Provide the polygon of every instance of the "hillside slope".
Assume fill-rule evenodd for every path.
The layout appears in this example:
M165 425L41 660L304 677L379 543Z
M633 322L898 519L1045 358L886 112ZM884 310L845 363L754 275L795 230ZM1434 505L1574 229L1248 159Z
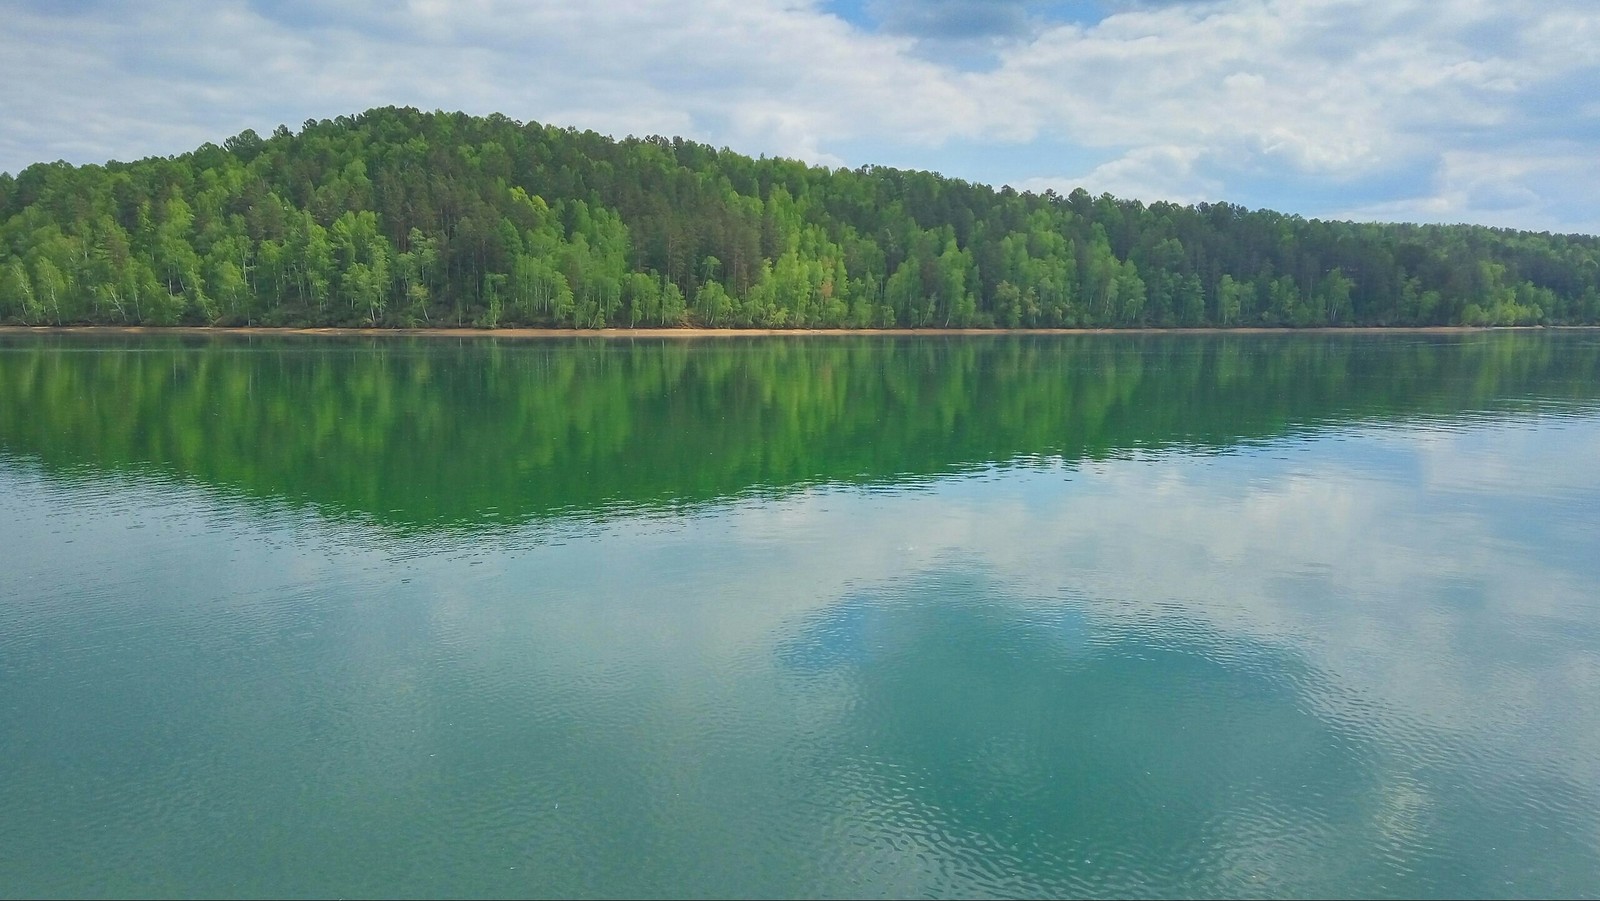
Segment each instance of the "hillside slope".
M40 164L0 179L0 321L30 324L480 325L782 327L1420 325L1600 322L1600 239L1468 226L1385 225L1319 221L1227 204L1145 204L1084 193L1032 195L882 166L832 170L783 159L756 159L675 138L624 139L491 117L386 108L259 137L251 131L178 157L94 166Z

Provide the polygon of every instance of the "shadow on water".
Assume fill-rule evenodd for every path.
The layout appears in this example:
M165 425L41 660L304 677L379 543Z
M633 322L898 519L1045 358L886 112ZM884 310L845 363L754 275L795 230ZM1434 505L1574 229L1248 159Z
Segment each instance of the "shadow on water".
M1272 335L751 339L738 341L533 341L59 335L0 337L0 452L60 474L122 473L188 481L274 502L302 504L408 531L495 527L553 515L605 515L610 509L660 510L817 484L891 484L986 466L1094 459L1171 448L1217 453L1305 430L1374 421L1591 405L1600 397L1600 343L1580 334L1499 333L1458 336Z

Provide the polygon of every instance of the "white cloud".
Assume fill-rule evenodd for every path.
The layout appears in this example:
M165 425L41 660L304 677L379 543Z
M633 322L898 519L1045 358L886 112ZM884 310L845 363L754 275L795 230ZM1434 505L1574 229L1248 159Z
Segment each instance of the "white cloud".
M1591 210L1600 209L1600 188L1591 177L1596 164L1594 154L1578 146L1543 148L1544 153L1461 151L1445 151L1431 184L1417 195L1350 208L1336 214L1341 218L1389 221L1454 222L1483 220L1535 230L1566 231L1574 228L1565 207L1580 205Z
M1589 182L1565 161L1591 153L1600 130L1586 86L1600 75L1600 9L1583 0L1554 0L1513 13L1488 0L1239 0L1121 7L1095 24L1031 28L1003 42L989 71L965 71L902 33L868 33L806 0L597 0L591 3L416 0L398 9L364 0L318 5L175 0L163 5L108 5L99 19L24 5L0 7L0 79L29 87L0 97L0 170L61 157L77 163L179 152L242 130L345 114L384 104L490 112L623 134L672 133L748 152L789 155L832 165L876 162L841 155L880 147L920 168L948 169L945 144L1034 146L1038 170L988 174L968 164L961 177L1071 189L1068 181L1145 199L1228 199L1313 215L1402 213L1513 225L1600 231L1592 205L1571 200ZM1536 195L1510 204L1455 187L1464 177L1492 181L1495 160L1507 161L1507 177L1544 173L1524 185ZM1399 176L1433 171L1438 193L1419 197ZM1075 176L1045 161L1086 156L1096 160ZM1343 200L1311 195L1306 180L1342 191ZM1567 143L1552 151L1552 130Z
M1336 177L1355 176L1437 145L1428 127L1491 127L1505 120L1515 107L1515 91L1534 80L1563 73L1584 62L1585 54L1553 59L1527 48L1523 56L1475 54L1460 38L1487 18L1492 7L1470 0L1430 3L1432 17L1405 22L1396 12L1416 5L1384 4L1389 16L1375 19L1376 5L1342 0L1314 2L1240 2L1175 6L1113 15L1094 27L1062 27L1007 55L1000 73L1011 88L1031 92L1024 103L1041 131L1058 131L1076 142L1119 148L1203 143L1212 158L1239 163L1272 161L1299 170Z
M1359 191L1366 180L1393 181L1396 173L1435 168L1446 185L1460 181L1463 159L1475 160L1474 171L1492 180L1494 159L1551 172L1566 164L1530 137L1529 118L1570 122L1583 98L1550 91L1595 71L1597 44L1583 39L1600 25L1600 8L1555 2L1507 19L1501 6L1472 0L1378 4L1345 0L1294 2L1262 0L1143 8L1108 17L1094 27L1063 26L1007 53L993 78L1040 139L1105 148L1113 157L1077 180L1089 188L1150 199L1226 199L1257 184L1314 182ZM1514 207L1468 195L1408 208L1428 217L1538 227L1595 227L1600 221L1553 185L1541 185L1538 196ZM1322 209L1295 209L1293 203L1278 205L1317 216L1365 209L1348 203ZM1551 101L1541 113L1531 111L1531 96ZM1587 181L1573 172L1567 176L1575 187ZM1386 201L1401 189L1385 184Z
M1082 175L1059 177L1043 177L1028 179L1015 187L1040 193L1049 188L1064 195L1082 186L1092 195L1107 193L1120 197L1140 197L1184 204L1227 199L1223 182L1197 173L1195 165L1204 151L1196 146L1151 145L1134 148L1124 155L1101 165Z
M861 35L836 18L778 3L701 3L517 4L486 1L470 5L423 3L382 15L360 3L329 10L314 24L293 26L238 4L174 3L161 15L116 6L97 21L14 10L0 43L0 72L10 84L39 83L39 91L7 93L4 114L24 126L0 138L0 166L13 172L34 161L61 156L80 162L178 152L243 129L338 115L390 103L489 112L638 134L659 130L741 145L741 149L827 159L820 143L887 128L898 134L941 139L954 120L979 108L971 91L961 89L954 75L904 53L910 41Z

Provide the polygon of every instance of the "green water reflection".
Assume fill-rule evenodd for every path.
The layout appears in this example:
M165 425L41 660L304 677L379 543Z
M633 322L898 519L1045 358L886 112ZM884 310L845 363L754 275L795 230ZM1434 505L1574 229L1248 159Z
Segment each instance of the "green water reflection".
M1600 337L1577 331L1422 335L1268 335L793 339L666 342L7 337L0 353L0 896L365 897L1593 897L1600 878Z
M0 448L56 468L84 464L109 472L148 468L261 497L302 501L415 530L481 524L625 505L673 505L821 482L887 482L1033 458L1096 459L1141 449L1221 450L1323 424L1495 411L1541 402L1591 402L1600 397L1600 340L1586 334L1500 333L1459 336L1119 336L908 339L777 339L738 341L564 341L92 338L73 336L0 340Z

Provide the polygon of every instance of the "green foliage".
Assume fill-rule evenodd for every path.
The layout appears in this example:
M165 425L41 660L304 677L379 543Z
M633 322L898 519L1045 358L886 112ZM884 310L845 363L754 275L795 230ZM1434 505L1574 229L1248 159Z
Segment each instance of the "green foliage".
M1222 204L1146 204L1084 193L1035 195L883 167L831 170L782 159L755 159L678 139L605 136L507 119L386 108L262 136L248 132L177 158L80 167L44 163L0 180L0 321L30 323L362 325L883 327L1260 326L1594 323L1600 320L1600 239L1461 226L1383 225L1320 221Z

